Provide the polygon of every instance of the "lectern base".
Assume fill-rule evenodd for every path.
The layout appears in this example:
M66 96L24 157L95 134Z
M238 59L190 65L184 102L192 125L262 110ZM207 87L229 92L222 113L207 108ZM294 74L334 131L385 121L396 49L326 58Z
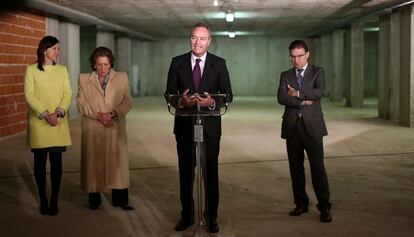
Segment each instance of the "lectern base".
M201 223L199 223L196 228L192 236L193 237L209 237L210 235L206 227L206 226Z

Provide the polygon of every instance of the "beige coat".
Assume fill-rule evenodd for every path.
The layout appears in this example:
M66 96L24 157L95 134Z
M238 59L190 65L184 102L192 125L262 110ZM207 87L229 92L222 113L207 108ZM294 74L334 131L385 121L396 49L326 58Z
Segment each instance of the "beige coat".
M58 146L67 146L71 145L71 140L67 114L62 118L58 118L58 124L55 126L50 125L45 120L40 118L40 114L45 111L55 112L56 108L60 108L67 112L71 100L72 92L66 67L62 65L44 65L44 71L40 71L37 67L37 64L32 64L27 67L25 75L24 90L25 99L29 108L27 143L30 148L44 148Z
M82 189L86 192L106 192L112 189L121 189L129 187L129 166L127 146L126 120L125 116L132 106L132 102L129 93L129 85L126 73L111 71L109 81L107 85L105 95L98 81L96 71L89 74L80 74L78 86L77 105L79 111L82 115L81 124L82 133L81 138L81 183ZM114 119L112 127L107 128L97 120L97 112L110 112L114 110L118 113L118 118Z

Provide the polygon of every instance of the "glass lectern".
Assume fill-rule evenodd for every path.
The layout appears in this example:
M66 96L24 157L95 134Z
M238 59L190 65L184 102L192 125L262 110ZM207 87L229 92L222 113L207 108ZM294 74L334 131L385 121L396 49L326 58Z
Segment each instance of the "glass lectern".
M182 107L178 106L181 95L168 95L168 111L175 116L189 116L193 117L194 130L194 136L196 163L195 173L196 189L196 198L197 202L196 204L197 226L192 236L200 237L209 236L209 235L203 213L208 213L208 209L203 211L203 207L208 208L205 204L205 183L206 179L205 175L205 156L203 146L203 137L204 139L203 130L204 118L211 116L220 116L226 114L229 104L227 94L209 94L214 99L215 103L214 108L202 107L198 105L191 107Z

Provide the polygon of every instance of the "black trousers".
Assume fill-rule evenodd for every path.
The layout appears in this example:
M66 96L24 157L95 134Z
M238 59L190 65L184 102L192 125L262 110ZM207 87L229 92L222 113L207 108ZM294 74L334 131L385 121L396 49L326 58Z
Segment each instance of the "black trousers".
M329 185L324 165L324 161L323 138L321 137L314 138L309 136L306 131L304 123L302 119L298 119L296 127L295 135L293 137L286 140L289 163L290 172L292 183L294 201L297 206L308 206L309 202L309 199L305 189L306 182L304 164L304 152L305 150L309 160L313 188L317 198L318 202L317 206L320 211L325 210L329 210L331 207Z
M184 221L190 222L194 217L194 212L193 187L196 162L195 149L194 141L189 137L184 138L176 136L179 168L180 190L180 196L182 208L181 216ZM220 137L208 138L204 137L205 164L202 164L202 171L205 183L205 191L206 211L204 214L209 221L213 221L217 219L217 212L219 201L218 161L220 146Z
M49 152L50 170L51 192L50 205L52 208L56 208L58 204L58 199L61 181L62 171L62 151L48 151L44 149L33 149L34 157L34 173L36 184L38 190L40 202L42 206L47 206L48 202L46 191L46 166L48 154Z

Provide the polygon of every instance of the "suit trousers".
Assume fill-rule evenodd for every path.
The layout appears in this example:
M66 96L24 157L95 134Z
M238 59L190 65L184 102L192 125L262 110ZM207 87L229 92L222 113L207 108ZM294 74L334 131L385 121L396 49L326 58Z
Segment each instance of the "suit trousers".
M120 206L120 207L124 206L129 205L129 195L128 188L124 188L126 189L112 189L112 205L115 206ZM101 197L100 192L94 192L92 193L88 193L88 199L89 204L94 205L98 205L98 207L101 203Z
M307 134L303 120L298 118L296 126L296 131L292 131L294 135L286 140L290 172L293 191L294 201L297 206L307 207L309 203L309 199L305 189L306 183L304 164L304 152L305 150L309 160L312 182L313 188L317 198L318 202L317 208L321 211L326 210L330 210L332 204L329 202L330 196L329 186L324 164L323 137L312 137Z
M180 190L180 198L182 207L181 214L182 220L191 223L194 217L194 212L193 187L196 162L195 148L195 144L192 138L176 136L179 168ZM218 163L218 159L220 147L220 137L209 138L204 137L204 148L201 152L205 154L204 158L205 164L202 164L203 169L202 173L204 178L205 186L205 196L206 210L204 213L205 217L210 221L215 221L217 218L217 212L219 201Z

